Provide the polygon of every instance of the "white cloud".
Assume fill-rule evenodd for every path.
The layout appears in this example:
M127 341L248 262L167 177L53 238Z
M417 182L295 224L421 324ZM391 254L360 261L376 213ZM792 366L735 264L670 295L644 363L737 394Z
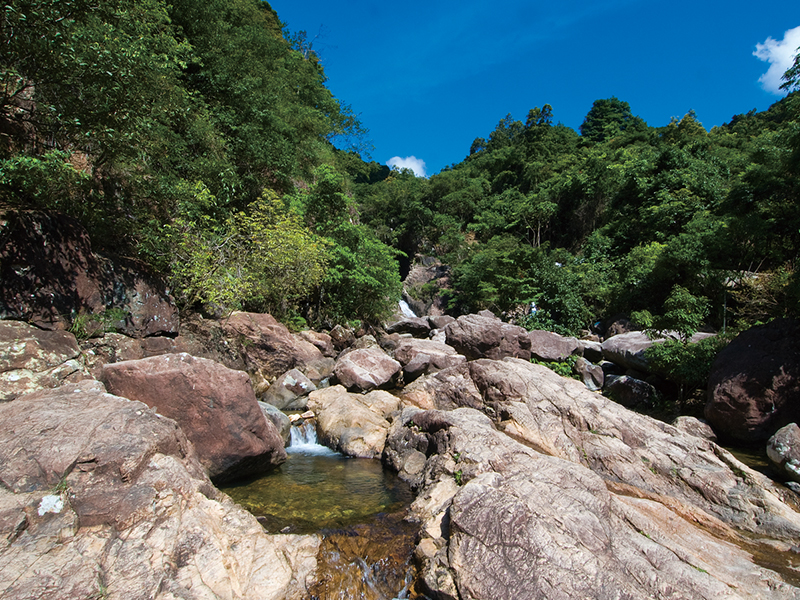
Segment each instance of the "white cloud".
M756 45L756 51L752 54L761 60L771 63L768 71L761 76L759 80L766 91L776 94L784 94L780 87L783 74L791 67L800 46L800 27L796 27L785 32L783 40L778 40L768 37L765 42Z
M426 170L426 165L424 160L416 158L415 156L410 156L403 158L396 156L386 162L387 165L394 169L402 170L404 168L412 170L417 177L427 177Z

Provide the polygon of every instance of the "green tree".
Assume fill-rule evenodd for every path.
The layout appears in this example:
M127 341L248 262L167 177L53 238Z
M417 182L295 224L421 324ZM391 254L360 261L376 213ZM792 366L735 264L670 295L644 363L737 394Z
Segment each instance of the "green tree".
M643 130L646 126L642 119L632 114L629 103L622 101L615 97L596 100L580 127L580 132L582 137L593 142L602 142L622 133Z

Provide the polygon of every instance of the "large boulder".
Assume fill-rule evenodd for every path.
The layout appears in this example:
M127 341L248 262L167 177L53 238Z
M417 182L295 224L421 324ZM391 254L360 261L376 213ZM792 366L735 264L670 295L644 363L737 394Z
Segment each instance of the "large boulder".
M458 353L450 346L429 340L413 339L401 339L394 352L394 357L403 367L404 381L409 382L421 375L434 372L466 362L466 358Z
M407 333L417 337L426 338L431 330L431 327L427 317L412 317L406 316L395 322L387 324L385 328L387 333Z
M704 416L719 435L730 440L748 443L765 441L780 428L792 422L800 422L800 321L786 319L779 319L768 324L754 327L742 333L718 354L712 366L708 384L708 397Z
M643 372L649 372L649 364L644 352L656 342L641 331L632 331L615 335L602 343L602 349L603 359L614 363L628 369Z
M777 431L769 440L767 444L767 455L769 459L782 475L795 482L800 484L800 427L795 423L791 423Z
M474 363L462 363L418 379L403 388L400 396L406 404L425 409L451 410L460 407L484 408L484 403L480 392L473 381L470 373L471 367Z
M380 457L383 451L389 426L386 418L399 407L399 399L384 391L376 390L365 395L348 393L344 387L338 385L313 392L309 395L308 408L316 415L319 438L326 445L347 455L362 458L373 458Z
M7 209L0 211L0 319L17 319L27 321L45 329L67 329L77 315L102 315L110 307L120 309L125 318L114 322L115 329L133 337L178 333L179 324L178 311L163 282L143 269L141 265L118 258L111 260L93 251L87 233L76 220L60 214Z
M15 321L0 321L0 401L12 400L21 395L45 388L54 388L66 383L75 382L91 377L80 356L80 349L73 334L63 331L45 331L23 322Z
M782 579L791 570L793 537L800 529L800 515L773 495L779 490L711 444L642 418L628 428L623 418L631 414L579 385L563 383L538 368L529 379L520 365L509 365L496 378L512 374L529 389L525 396L509 403L529 410L530 419L543 425L551 438L535 444L532 437L517 438L497 429L488 417L473 409L461 408L448 412L407 409L392 424L384 457L407 479L417 482L418 494L410 515L420 523L421 534L415 555L420 565L421 585L427 596L439 598L526 599L619 598L638 599L799 598L800 591ZM769 556L775 569L783 561L781 574L753 556ZM680 491L697 485L706 478L704 493ZM615 429L608 429L610 413L620 413ZM661 456L668 456L672 466L662 472ZM575 444L576 453L566 452L564 444ZM614 460L613 451L622 451L626 457ZM632 441L625 436L643 427ZM736 528L742 525L749 534L741 536ZM606 452L599 456L596 451L607 443ZM642 471L650 472L650 483L644 479ZM752 536L768 543L747 541ZM656 477L663 483L650 487ZM648 433L658 440L652 446Z
M306 402L303 398L313 391L317 389L313 382L301 372L296 369L292 369L279 377L261 396L261 400L274 406L279 409L295 410L305 408Z
M340 383L348 389L352 390L367 391L387 385L394 381L401 368L400 363L389 356L378 346L372 346L351 351L339 358L334 369L334 374Z
M528 334L531 344L531 356L540 360L550 362L560 362L565 360L572 355L578 353L580 347L579 342L575 337L565 337L550 331L538 330L534 330Z
M528 333L524 328L506 323L484 311L485 314L476 314L461 316L455 321L445 326L447 344L451 346L459 353L471 360L486 358L498 360L508 356L529 359L531 355L530 349L531 345Z
M142 404L108 394L98 381L85 381L52 390L43 390L0 405L0 535L4 541L0 549L0 595L6 600L84 598L107 598L111 600L204 600L212 598L277 600L305 598L314 573L320 541L318 536L267 536L255 518L213 487L178 425Z
M109 364L103 367L103 379L111 393L144 403L158 410L160 414L177 421L195 447L200 461L214 480L221 482L269 471L286 460L283 440L273 423L265 418L258 404L246 373L229 369L212 361L183 353Z

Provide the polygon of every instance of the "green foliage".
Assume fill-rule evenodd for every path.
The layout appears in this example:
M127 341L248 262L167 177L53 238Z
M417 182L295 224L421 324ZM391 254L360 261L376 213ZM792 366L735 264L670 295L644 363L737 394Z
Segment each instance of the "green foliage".
M645 350L645 355L653 371L661 375L679 386L681 401L694 390L705 389L713 361L718 353L729 341L729 336L713 336L694 343L685 343L672 339L657 343Z
M686 344L701 327L709 313L709 302L707 298L694 296L683 286L675 285L664 303L664 315L653 315L648 311L637 311L632 314L633 320L640 324L648 331L660 336L670 334L677 335L680 342Z
M532 363L545 366L559 375L566 378L579 379L579 377L575 371L575 366L578 357L573 355L568 357L563 361L541 361L534 358L530 359Z
M78 340L87 339L92 337L115 332L123 325L128 316L127 312L120 308L110 308L98 313L83 313L73 316L69 330Z

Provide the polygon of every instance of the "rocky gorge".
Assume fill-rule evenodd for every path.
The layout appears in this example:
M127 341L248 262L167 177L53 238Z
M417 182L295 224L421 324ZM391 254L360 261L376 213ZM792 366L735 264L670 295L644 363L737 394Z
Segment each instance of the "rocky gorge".
M368 332L338 327L326 332L291 332L269 315L237 312L220 319L178 314L167 293L149 280L114 300L137 326L66 331L55 286L45 288L47 260L30 260L14 286L17 305L7 299L0 327L0 524L0 598L206 598L289 599L338 597L339 589L324 586L320 550L331 538L321 534L295 535L265 531L257 519L216 488L227 481L273 470L286 460L277 407L314 411L319 439L347 456L379 459L412 487L415 499L404 519L415 528L413 559L418 574L408 596L450 600L531 598L666 599L800 598L800 497L793 489L799 462L796 419L797 356L793 322L777 322L746 332L718 357L710 385L705 423L689 417L669 424L631 410L648 401L642 348L652 342L639 332L621 333L601 341L564 338L548 332L528 332L487 312L459 317L407 317ZM784 475L775 481L741 463L712 436L763 444ZM101 290L87 245L87 257L60 269L58 290ZM563 377L530 360L555 360L578 355L586 368L578 380ZM615 396L606 390L615 377L646 393ZM764 350L740 360L761 339ZM45 244L52 256L66 256Z

